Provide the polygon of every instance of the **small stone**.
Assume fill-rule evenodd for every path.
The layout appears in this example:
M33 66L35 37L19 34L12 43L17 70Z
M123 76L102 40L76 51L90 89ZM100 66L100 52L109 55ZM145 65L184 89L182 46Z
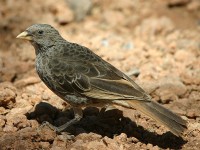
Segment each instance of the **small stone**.
M188 64L192 63L195 59L195 55L192 53L188 51L184 50L180 50L176 51L176 52L174 56L175 59L180 62L187 65ZM188 59L189 58L191 59Z
M160 150L160 148L156 145L157 146L153 146L152 150Z
M187 69L184 73L183 71L180 76L182 81L186 84L192 84L199 85L200 83L200 71L198 70L192 70L192 71L188 69L188 71Z
M119 142L126 142L127 140L127 135L125 133L121 133L120 135L115 137L114 139Z
M50 143L48 142L41 142L39 143L40 147L42 147L44 149L49 149Z
M87 148L85 149L94 149L95 150L96 149L101 150L105 150L107 148L105 144L103 142L97 141L92 141L87 144Z
M16 132L18 129L15 127L11 125L5 125L5 127L3 129L4 132Z
M158 95L159 96L161 101L163 102L161 103L167 103L172 100L176 100L179 96L183 95L187 90L186 86L177 78L173 78L167 77L168 78L163 78L158 81L159 82L159 86L157 90L155 91L156 95Z
M24 79L24 78L15 82L15 86L20 87L20 88L24 87L28 85L35 84L41 82L41 81L38 77L32 76L33 77L29 77Z
M16 100L15 99L17 95L16 93L16 89L11 83L7 82L2 82L4 83L0 83L0 106L2 106L6 108L11 108L13 107Z
M9 114L7 115L12 116L21 115L22 113L22 115L27 113L34 107L30 105L28 106L27 106L20 108L18 107L11 109Z
M139 141L137 138L133 137L131 138L133 143L138 143Z
M195 118L200 116L199 114L199 110L197 109L189 109L186 114L187 117L195 119Z
M153 145L149 143L146 145L147 149L151 150L153 147Z
M45 127L40 130L38 130L38 134L40 135L41 141L54 141L55 137L56 137L56 133L52 130L47 127Z
M187 9L191 11L196 11L200 9L200 1L198 0L193 0L187 5Z
M76 21L82 21L85 17L90 11L93 5L93 4L92 0L80 0L82 1L78 0L66 0L70 7L73 11Z
M0 116L0 128L1 128L5 125L6 121L5 122L5 117L1 115ZM0 130L1 130L2 129L0 129Z

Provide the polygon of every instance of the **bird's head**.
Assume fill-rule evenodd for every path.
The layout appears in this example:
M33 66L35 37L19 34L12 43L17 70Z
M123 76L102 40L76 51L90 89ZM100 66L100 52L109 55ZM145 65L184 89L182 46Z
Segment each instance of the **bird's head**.
M63 39L60 35L58 31L50 25L46 24L35 24L29 27L23 32L19 34L16 38L24 39L30 41L35 48L37 50L38 50L49 47L53 45L56 45L56 42L63 40Z

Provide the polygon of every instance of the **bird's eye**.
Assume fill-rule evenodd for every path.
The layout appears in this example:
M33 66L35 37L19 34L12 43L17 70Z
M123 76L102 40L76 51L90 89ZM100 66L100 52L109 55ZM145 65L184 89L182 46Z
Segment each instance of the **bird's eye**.
M40 35L43 34L44 31L40 30L38 32Z

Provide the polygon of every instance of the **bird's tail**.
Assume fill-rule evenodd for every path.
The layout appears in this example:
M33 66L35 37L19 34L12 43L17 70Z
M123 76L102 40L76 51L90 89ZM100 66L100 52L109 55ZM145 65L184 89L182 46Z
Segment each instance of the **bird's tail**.
M131 107L135 108L135 109L139 110L153 119L161 123L167 127L171 132L178 136L181 136L185 129L187 129L187 122L184 120L179 116L167 109L157 103L152 101L150 102L138 101L131 100L127 101Z

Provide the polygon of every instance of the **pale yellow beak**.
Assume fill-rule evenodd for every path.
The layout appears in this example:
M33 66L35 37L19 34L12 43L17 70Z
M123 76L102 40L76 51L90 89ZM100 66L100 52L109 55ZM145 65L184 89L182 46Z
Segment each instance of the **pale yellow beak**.
M32 36L26 31L25 31L21 33L15 38L18 38L27 40L31 41L32 40Z

